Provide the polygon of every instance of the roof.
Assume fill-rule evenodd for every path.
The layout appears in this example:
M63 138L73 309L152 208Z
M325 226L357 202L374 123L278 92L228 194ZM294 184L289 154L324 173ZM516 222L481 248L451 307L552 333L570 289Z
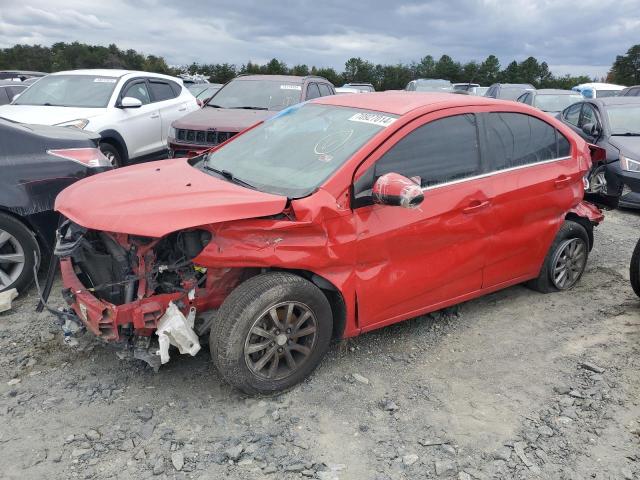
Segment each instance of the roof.
M49 74L45 72L34 71L20 70L0 70L0 73L21 74L24 75L41 76L45 76Z
M600 104L605 106L616 105L640 105L640 97L631 96L627 96L621 97L605 97L603 98L589 99L594 103Z
M535 89L532 84L520 83L496 83L491 86L496 85L500 86L500 88L520 88Z
M538 95L542 94L567 95L580 95L580 93L576 91L572 90L556 89L539 89L534 92Z
M324 77L312 76L305 76L283 75L254 74L245 74L234 78L233 80L263 80L278 81L296 83L302 83L305 79L313 77L314 78L322 78Z
M576 86L573 88L585 88L606 89L624 89L625 87L624 86L608 83L593 82L589 83L584 83Z
M23 82L19 82L8 80L0 80L0 87L4 87L8 86L17 87L27 88L30 84L24 84Z
M182 82L182 79L167 75L152 72L116 69L77 69L79 70L62 71L53 73L49 75L90 75L121 78L126 75L130 75L151 76L161 78L170 79L174 81Z
M498 100L486 97L445 93L418 92L406 91L388 91L386 92L372 92L365 95L340 95L326 96L313 100L314 103L364 109L389 113L397 115L403 115L418 108L432 106L439 108L449 108L461 106L480 105L504 105L513 106L514 102Z

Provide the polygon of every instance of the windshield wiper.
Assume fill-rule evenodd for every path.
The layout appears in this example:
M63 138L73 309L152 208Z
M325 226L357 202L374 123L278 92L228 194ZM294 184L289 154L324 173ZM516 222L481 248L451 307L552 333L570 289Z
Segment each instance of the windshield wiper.
M207 102L206 106L216 108L225 108L219 105L208 103Z
M209 166L205 161L202 166L207 170L211 171L236 184L248 188L256 190L256 187L247 182L235 177L233 173L227 170L222 169L222 170Z
M613 133L610 135L615 136L640 136L640 132L625 132L621 133Z
M264 107L246 106L240 106L236 107L232 107L230 108L237 109L241 109L258 110L268 110L268 108Z

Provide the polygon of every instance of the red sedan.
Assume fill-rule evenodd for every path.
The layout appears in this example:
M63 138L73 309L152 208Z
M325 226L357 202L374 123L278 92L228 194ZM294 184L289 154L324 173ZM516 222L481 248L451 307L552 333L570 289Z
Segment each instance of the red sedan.
M390 92L327 97L289 108L201 156L132 166L77 182L59 196L55 207L69 220L61 229L57 252L60 257L65 296L79 322L104 339L148 349L167 362L170 343L193 355L198 349L197 335L208 330L211 354L224 379L247 393L266 393L286 389L307 377L323 358L332 337L350 337L523 282L543 292L570 289L581 277L593 242L593 229L604 217L596 207L584 201L585 176L592 167L589 145L559 121L524 104L463 95Z

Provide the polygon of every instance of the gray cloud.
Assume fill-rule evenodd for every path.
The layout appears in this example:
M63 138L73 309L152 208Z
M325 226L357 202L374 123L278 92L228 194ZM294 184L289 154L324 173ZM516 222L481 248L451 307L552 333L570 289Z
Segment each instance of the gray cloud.
M28 5L0 0L0 46L5 47L18 43L38 43L47 45L61 40L103 44L115 43L120 46L163 56L172 64L223 62L242 64L250 60L260 62L276 57L290 64L304 63L341 68L348 57L357 56L383 63L407 62L431 53L436 58L445 53L460 61L481 60L491 53L497 55L503 64L533 56L550 64L558 73L601 74L606 72L614 59L638 41L637 33L640 26L640 3L635 0L582 0L578 3L559 0L478 0L387 1L327 0L320 2L310 0L269 2L257 0L219 0L215 2L151 0L128 2L117 0L102 2L74 0L31 0Z

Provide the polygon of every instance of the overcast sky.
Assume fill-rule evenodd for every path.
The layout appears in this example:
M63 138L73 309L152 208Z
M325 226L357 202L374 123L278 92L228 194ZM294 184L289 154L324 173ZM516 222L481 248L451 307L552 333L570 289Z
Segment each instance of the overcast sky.
M491 53L497 55L503 67L513 59L520 61L531 55L548 63L555 74L604 75L617 55L625 53L630 46L640 42L640 0L438 0L430 1L374 0L369 1L349 0L294 1L282 0L101 0L0 0L0 48L20 43L49 45L58 41L78 41L93 44L115 43L121 48L132 48L145 53L164 56L170 64L230 62L239 65L248 61L263 62L275 57L291 65L301 63L342 69L346 59L357 55L377 63L409 62L430 54L436 58L445 53L460 61L481 60Z

